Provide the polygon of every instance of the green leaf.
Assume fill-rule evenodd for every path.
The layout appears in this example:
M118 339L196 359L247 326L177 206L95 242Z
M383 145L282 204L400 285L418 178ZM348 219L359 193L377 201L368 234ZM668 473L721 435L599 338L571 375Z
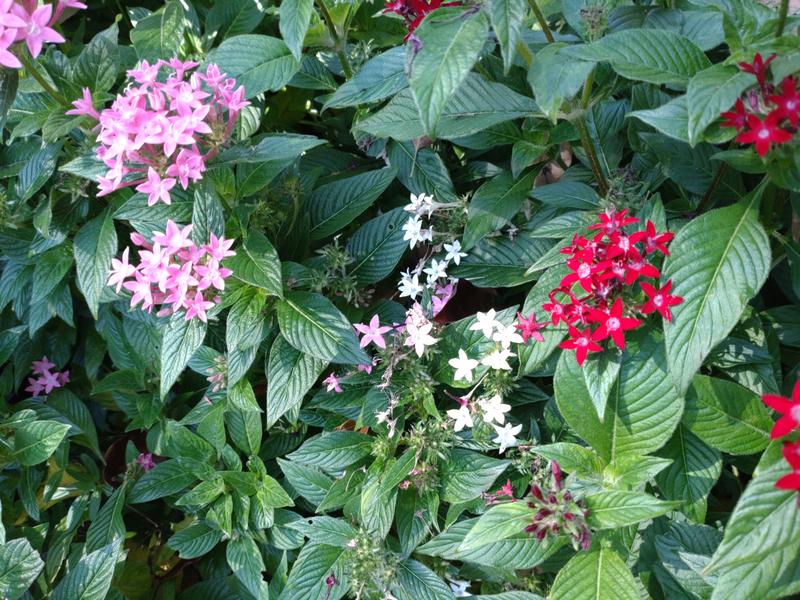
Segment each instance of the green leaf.
M422 563L411 559L407 559L397 565L396 575L397 579L393 590L399 600L451 600L455 597L449 586L432 571Z
M530 194L537 200L548 206L559 208L567 208L583 210L597 210L600 204L600 199L596 191L587 184L576 181L562 181L535 187Z
M81 87L88 87L93 93L102 93L111 89L116 81L120 58L118 44L118 28L115 23L110 28L95 35L87 46L82 50L75 63L74 80L75 84Z
M659 455L671 461L667 468L656 475L656 481L665 498L669 500L680 500L683 504L682 511L701 523L705 517L706 497L719 478L722 468L722 459L720 453L707 445L682 424L679 425L670 441L659 451Z
M209 242L211 234L220 237L225 233L224 214L219 197L209 180L205 180L194 185L194 196L192 219L192 238L196 245L200 246Z
M207 324L199 319L194 318L187 321L183 313L174 313L170 318L163 332L161 349L160 395L162 399L166 397L170 389L183 371L194 353L202 344L206 334Z
M771 257L767 235L758 220L756 208L763 190L762 185L737 204L708 212L697 217L679 231L670 245L670 255L667 259L662 274L662 282L673 280L672 295L684 298L684 302L672 308L672 324L665 323L665 337L670 374L681 392L685 391L711 349L726 337L739 319L748 301L761 288L769 273Z
M124 539L126 532L125 524L122 518L122 511L125 504L128 488L127 481L114 491L92 521L86 535L86 552L92 552L110 544L118 544Z
M326 142L311 135L291 134L269 134L264 136L254 145L236 145L222 152L218 159L212 164L215 166L228 165L242 163L263 163L267 161L280 161L297 158L309 150Z
M532 447L533 452L550 460L557 461L562 470L586 478L602 473L604 464L599 455L590 448L567 442L558 442L556 443Z
M603 491L586 496L584 500L589 511L588 522L594 529L609 529L629 526L662 515L675 508L678 503L660 500L648 494L637 492L615 491Z
M204 555L214 548L221 540L222 535L220 531L212 528L203 522L195 522L171 536L167 541L167 545L179 553L180 558L187 560L200 557Z
M358 535L358 531L345 520L326 516L320 516L307 519L301 519L290 524L290 527L294 528L303 533L307 537L311 543L317 543L345 548Z
M479 518L477 522L469 531L459 547L460 551L464 552L503 540L516 534L525 529L532 521L537 509L530 507L526 501L516 501L501 504L491 507Z
M494 459L482 454L459 448L453 448L447 462L442 465L442 485L443 491L442 498L447 502L453 503L466 502L476 498L489 489L495 481L506 469L511 461Z
M25 164L18 176L14 189L15 193L21 201L29 200L41 189L54 173L63 143L59 142L46 145L35 153Z
M736 383L721 379L696 375L686 395L686 406L683 422L691 431L707 444L724 452L736 455L753 454L761 451L768 445L773 422L769 412L759 396L748 389Z
M588 356L581 369L586 387L600 421L604 420L606 404L610 393L617 380L621 365L619 353L604 352Z
M194 473L187 470L178 459L172 459L158 464L152 469L146 472L135 484L128 497L128 502L132 504L147 502L180 492L191 484L197 479Z
M369 455L372 445L373 439L368 435L352 431L334 431L320 434L309 438L296 450L287 456L290 460L317 467L333 474L340 472L350 465Z
M4 128L7 117L15 98L18 87L19 77L19 72L15 69L11 69L5 68L0 70L0 129Z
M106 208L99 216L85 224L77 233L74 240L74 252L78 285L86 300L92 314L97 320L101 294L106 286L111 261L117 250L118 241L111 210Z
M262 340L265 317L264 312L266 301L266 295L263 290L256 288L245 288L230 310L227 318L225 343L229 352L236 350L245 350L259 345Z
M373 204L392 182L397 174L394 168L389 167L378 170L371 171L331 182L316 189L306 203L311 222L310 235L313 240L321 239L334 233L351 222Z
M230 405L246 413L261 412L261 410L256 399L252 386L247 379L240 379L236 384L228 387L228 400Z
M288 483L298 494L310 502L315 506L321 503L327 494L333 484L333 480L319 469L316 468L285 460L279 458L278 463L285 476Z
M738 502L725 528L723 539L704 572L718 574L718 584L712 598L776 598L783 595L774 591L796 579L800 549L800 516L796 504L796 492L777 489L774 482L787 472L787 465L780 453L780 444L774 442L763 456L751 480Z
M701 573L701 569L707 564L722 538L722 533L716 529L707 526L685 523L677 523L673 522L667 531L655 537L655 549L662 564L654 564L653 569L666 595L672 594L682 597L686 591L693 597L708 598L711 594L716 578Z
M50 457L65 437L70 428L67 424L49 420L28 421L17 428L14 435L14 456L23 466L32 466L43 462Z
M140 60L148 60L151 64L160 59L167 59L179 54L185 31L186 21L184 10L179 0L169 0L163 9L138 21L130 34L131 41Z
M565 421L609 463L625 457L636 457L659 449L671 436L680 419L683 408L682 398L678 394L667 373L663 341L652 334L639 345L631 338L623 354L619 375L609 395L604 422L599 420L582 374L573 354L568 352L563 353L557 367L554 382L556 403Z
M118 557L118 543L113 543L84 556L76 566L63 578L50 596L51 600L103 600L110 589L115 567Z
M206 18L205 27L206 34L216 35L218 39L224 40L238 35L250 33L258 26L265 16L265 12L259 0L227 0L223 2L214 2L211 7Z
M226 548L226 554L227 562L238 582L257 600L267 600L269 596L267 584L261 575L265 568L260 549L251 537L242 535L229 541Z
M524 177L516 181L510 173L505 172L493 178L479 187L475 192L469 203L468 212L468 219L463 236L463 246L466 251L470 250L477 242L490 233L508 224L521 208L522 204L532 189L536 175L536 171L532 171Z
M438 154L426 148L416 151L409 142L401 143L391 141L387 146L387 156L391 165L398 169L397 178L412 194L432 194L437 201L448 202L458 201L458 197L455 193L452 181L446 167Z
M231 37L225 40L207 55L206 64L215 63L223 73L235 78L238 85L244 86L247 98L251 98L267 90L276 91L288 83L299 68L299 64L282 40L264 35L248 34Z
M648 109L629 112L625 117L638 119L654 128L666 136L689 144L688 121L688 112L686 95L682 95L654 109Z
M324 108L342 108L375 102L391 97L408 86L405 70L407 62L405 48L399 45L373 57L349 80L342 85L325 100Z
M304 353L291 346L280 334L272 345L266 369L267 384L266 425L268 429L282 416L300 404L304 396L311 388L328 363Z
M505 73L507 73L512 65L516 52L516 46L519 41L523 24L527 11L527 4L525 0L492 0L489 9L489 15L493 29L500 43Z
M25 594L44 567L44 563L37 552L26 538L18 538L7 542L3 539L0 545L0 596L9 600L16 600Z
M253 230L249 234L246 240L240 247L236 249L237 255L226 260L227 266L233 270L233 274L237 279L265 290L271 295L282 297L283 293L283 288L280 263L277 252L267 238L261 232Z
M348 266L348 274L355 277L362 286L376 283L387 277L394 269L404 254L407 244L403 238L404 234L402 227L409 215L406 211L398 207L368 221L357 230L350 239L347 245L348 255L353 258L353 262Z
M438 121L448 102L469 73L486 41L488 25L483 12L466 11L461 8L445 8L430 14L416 30L415 34L421 43L421 49L414 55L414 45L409 44L411 63L409 84L418 108L425 132L435 138Z
M537 238L522 233L513 239L503 236L484 238L471 249L468 256L462 260L460 265L451 267L448 274L468 280L477 287L511 287L521 285L535 279L535 274L527 274L528 267L546 254L553 245L553 240Z
M281 35L290 50L297 61L301 59L303 43L310 24L311 18L314 13L314 0L298 0L291 2L282 2L279 11L279 27Z
M347 588L343 573L345 565L342 559L345 551L343 548L313 543L307 543L302 548L291 570L279 600L337 600L345 594ZM326 584L326 579L333 573L339 583L329 588Z
M747 88L755 83L754 75L740 71L737 67L718 64L710 67L696 74L689 83L686 96L688 111L688 133L690 145L694 145L701 141L701 137L707 127L719 117L721 112L728 110Z
M571 47L565 51L568 55L582 60L610 62L612 67L621 75L629 79L644 81L658 85L667 84L686 85L691 77L700 71L710 66L710 62L703 52L684 36L665 30L630 29L609 34L598 41L591 44Z
M360 347L351 325L341 312L326 298L318 294L307 292L292 292L286 294L284 298L277 303L277 317L281 332L286 340L297 349L318 359L335 363L350 364L369 364L369 358Z
M550 600L635 600L640 599L636 581L624 561L610 548L600 548L586 552L578 552L558 573L549 594Z
M34 298L44 298L49 295L71 269L74 262L72 254L70 250L69 244L63 244L42 254L37 261L34 268L33 285L32 293Z
M531 98L522 95L499 83L489 81L476 74L470 74L461 85L442 111L437 127L437 137L444 139L462 138L504 122L538 112L537 106ZM353 130L367 132L375 137L384 138L389 137L399 141L413 140L426 134L411 90L402 90L382 109L355 124Z
M536 101L540 109L555 123L562 105L564 101L572 99L584 85L589 74L595 66L593 62L575 60L560 51L566 45L558 43L547 45L537 53L528 73L528 81L535 94Z

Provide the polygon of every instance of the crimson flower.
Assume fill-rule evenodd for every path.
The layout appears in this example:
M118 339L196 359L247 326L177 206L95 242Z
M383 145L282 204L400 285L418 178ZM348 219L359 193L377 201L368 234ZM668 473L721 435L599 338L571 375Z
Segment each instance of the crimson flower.
M765 62L760 53L757 52L752 63L742 62L738 63L738 65L742 71L753 74L757 79L759 86L762 90L766 90L766 73L770 64L777 56L776 54L772 54Z
M792 472L783 476L775 483L775 487L784 490L800 490L800 441L795 442L785 442L782 449L785 460L789 463L792 468Z
M797 89L797 81L792 77L785 77L781 84L781 95L768 96L768 100L777 106L776 111L781 118L789 119L793 127L797 127L800 116L800 93Z
M666 255L670 255L666 246L674 237L674 233L668 232L657 233L655 226L652 221L648 220L644 231L634 232L630 237L631 243L636 243L643 242L645 255L657 250Z
M571 245L561 249L559 253L574 255L584 249L589 245L589 241L585 237L578 234L574 234L572 240Z
M650 278L656 279L660 276L660 272L652 265L646 262L636 250L633 250L629 259L626 265L626 270L625 281L626 285L632 285L640 276Z
M576 358L578 365L582 365L585 360L589 352L601 352L603 348L593 341L591 335L591 330L588 328L582 331L570 325L569 332L570 339L565 340L558 346L563 349L574 349L576 354Z
M720 125L723 127L734 127L739 132L743 130L746 126L748 113L741 98L736 100L736 102L733 111L724 112L720 115L726 120Z
M550 302L542 305L543 309L551 314L551 322L553 326L557 325L559 321L563 321L564 323L568 323L567 314L567 310L568 306L555 300L555 293L556 293L562 290L554 290L549 294Z
M594 250L588 249L568 260L566 265L574 272L567 275L561 280L560 285L563 287L571 286L574 282L579 282L582 287L588 292L592 292L592 280L594 275L607 269L611 266L611 262L606 260L594 263L595 257Z
M601 325L596 329L592 335L592 341L599 341L610 337L622 351L625 347L624 331L634 329L640 325L641 321L637 319L623 316L623 306L621 298L618 297L608 312L600 310L593 311L593 316Z
M626 217L627 209L623 209L619 211L608 210L599 215L599 223L589 226L588 230L602 230L605 234L610 235L616 232L620 229L630 224L636 223L640 219L633 217Z
M532 312L528 318L524 317L520 312L517 313L518 323L514 326L519 330L524 343L531 339L542 342L545 339L539 331L545 327L547 323L537 323L535 313Z
M641 307L640 311L644 314L648 314L657 310L664 319L671 322L671 315L669 307L677 305L683 302L683 297L668 295L672 285L672 280L668 280L661 289L656 290L654 286L644 282L640 284L643 290L648 297L648 301Z
M780 119L779 111L775 110L767 115L763 122L758 116L751 114L747 116L747 123L749 130L744 131L736 137L736 141L744 143L753 143L758 154L763 158L769 150L772 143L780 144L790 141L792 137L790 132L782 129L778 126Z
M800 379L798 379L793 389L791 399L781 396L769 394L763 395L762 399L768 406L782 415L773 426L771 433L772 440L785 436L800 425Z

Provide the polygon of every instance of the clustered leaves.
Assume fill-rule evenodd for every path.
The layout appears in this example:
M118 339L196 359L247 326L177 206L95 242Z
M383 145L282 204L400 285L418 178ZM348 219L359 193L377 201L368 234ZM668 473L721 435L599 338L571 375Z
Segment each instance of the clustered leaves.
M443 600L589 600L782 598L800 594L800 154L797 150L800 17L782 0L777 8L755 0L669 3L566 0L282 0L166 0L135 5L98 0L0 0L0 598L46 599Z

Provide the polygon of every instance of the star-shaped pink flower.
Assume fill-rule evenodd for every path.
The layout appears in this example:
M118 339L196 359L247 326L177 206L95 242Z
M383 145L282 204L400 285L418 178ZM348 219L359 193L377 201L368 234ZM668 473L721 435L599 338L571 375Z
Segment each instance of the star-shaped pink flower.
M391 331L392 327L386 326L380 326L379 317L376 313L372 318L368 324L359 323L354 325L355 329L363 335L360 342L360 347L365 348L371 341L380 348L385 349L386 345L383 335L388 332Z

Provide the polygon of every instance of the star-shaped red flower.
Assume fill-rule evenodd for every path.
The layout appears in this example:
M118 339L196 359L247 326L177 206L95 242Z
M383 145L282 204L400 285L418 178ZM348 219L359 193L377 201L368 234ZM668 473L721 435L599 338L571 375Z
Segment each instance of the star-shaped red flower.
M793 389L791 399L781 396L770 394L763 395L762 399L768 406L782 415L773 426L771 433L771 438L776 439L786 435L796 428L800 427L800 379L798 379Z
M674 237L673 232L666 232L658 233L652 221L648 220L646 224L645 230L633 233L630 237L631 243L636 243L643 242L645 255L657 250L666 255L670 255L666 246Z
M776 54L772 54L765 62L760 53L757 52L752 63L742 62L738 63L738 65L742 71L750 73L756 76L758 83L762 90L766 90L766 73L770 64L777 56Z
M520 332L523 342L527 342L530 338L541 342L545 339L539 331L545 327L547 323L537 323L535 313L532 312L528 318L524 317L519 311L517 314L518 321L515 326Z
M781 119L779 111L775 110L767 115L763 122L758 116L751 114L747 116L747 125L749 129L742 132L736 137L736 141L743 143L751 143L755 145L756 152L762 157L766 155L772 143L779 144L787 142L792 139L791 133L779 127L779 123Z
M673 281L669 280L662 288L657 290L655 287L645 282L640 284L648 299L640 310L644 314L648 314L657 310L665 320L671 321L671 314L669 308L683 302L683 298L675 296L669 295Z
M783 476L776 482L775 487L780 489L789 490L800 490L800 441L796 442L788 442L784 444L782 449L785 460L789 463L792 468L792 472Z
M600 341L610 337L619 348L624 350L625 346L624 332L630 330L637 328L642 322L637 319L623 316L623 306L622 299L618 297L608 312L601 310L595 310L592 314L594 320L601 324L592 335L592 341Z
M748 114L744 104L741 98L736 100L736 102L733 111L722 112L720 116L725 119L721 124L722 127L734 127L738 132L743 130L746 127Z
M563 349L574 349L576 354L576 359L579 365L583 364L589 352L598 352L602 351L602 347L600 346L591 339L591 330L588 328L582 331L572 326L569 326L569 339L562 341L559 347Z
M800 116L800 93L797 89L796 80L792 77L785 77L781 84L781 95L768 96L768 100L777 106L776 110L781 117L789 120L793 127L797 127Z

